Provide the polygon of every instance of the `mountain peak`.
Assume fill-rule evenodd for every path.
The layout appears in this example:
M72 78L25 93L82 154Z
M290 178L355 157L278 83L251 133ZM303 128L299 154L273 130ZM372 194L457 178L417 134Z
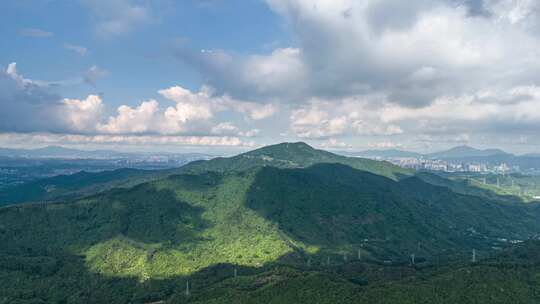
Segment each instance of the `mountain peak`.
M306 168L316 164L329 163L337 163L346 165L356 169L365 171L395 179L399 175L408 175L409 171L391 164L362 158L352 158L332 153L324 150L316 149L309 145L303 142L287 142L278 144L267 146L235 156L227 158L217 158L207 161L191 163L181 168L182 172L193 172L216 171L220 172L235 171L241 171L253 168L270 166L280 168Z
M261 148L245 153L247 155L275 154L288 154L292 153L299 154L307 153L311 154L320 150L317 150L311 146L304 142L286 142L273 145L265 146Z
M290 148L295 149L295 148L308 149L315 150L313 147L304 142L284 142L282 143L281 143L264 147L263 146L263 150L265 148L278 147L288 149Z

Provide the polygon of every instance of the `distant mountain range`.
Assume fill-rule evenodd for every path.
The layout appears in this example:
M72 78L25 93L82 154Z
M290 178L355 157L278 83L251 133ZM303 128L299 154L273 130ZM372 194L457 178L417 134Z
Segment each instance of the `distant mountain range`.
M478 149L468 146L458 146L447 150L425 154L396 149L376 150L369 150L358 152L347 153L359 157L369 157L392 158L404 158L408 157L438 159L461 158L472 157L476 157L507 156L516 156L499 149ZM523 156L534 156L532 157L540 156L540 154L529 154Z
M91 150L93 151L75 149L56 146L46 146L48 147L33 149L22 149L0 148L0 157L25 158L54 158L77 159L109 159L116 158L120 159L129 158L155 156L172 156L176 155L189 156L203 156L208 159L209 155L197 153L169 153L165 152L145 153L135 153L121 152L110 150Z
M482 150L467 146L458 146L445 151L437 152L426 155L430 158L439 159L457 158L478 157L504 156L508 156L513 155L499 149L488 149Z
M468 146L459 146L443 151L426 154L393 149L385 150L370 150L359 152L344 152L343 154L360 157L387 159L396 158L413 158L436 159L459 162L494 164L506 163L510 166L518 166L522 169L540 169L540 153L527 154L523 155L517 155L498 149L478 149Z

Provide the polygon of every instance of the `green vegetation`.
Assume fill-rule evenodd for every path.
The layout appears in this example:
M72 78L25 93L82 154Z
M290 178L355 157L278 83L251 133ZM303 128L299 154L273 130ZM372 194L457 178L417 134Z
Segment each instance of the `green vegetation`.
M60 203L24 204L0 208L0 303L149 303L163 301L174 303L506 303L512 297L520 303L533 303L539 295L537 243L531 243L488 259L491 254L508 247L511 240L531 239L540 229L537 206L459 193L453 190L454 182L449 181L449 187L436 185L389 164L344 157L313 149L305 144L282 144L250 152L236 157L195 163L160 176L142 176L150 180L132 187L110 189L92 195ZM476 248L483 262L473 265L468 264L472 248ZM416 254L417 265L410 265L410 254ZM505 288L501 292L487 293L488 288ZM190 287L190 296L185 295L187 281Z
M40 179L15 186L8 187L4 189L0 189L0 206L4 205L31 202L47 202L73 199L100 192L116 187L121 187L126 188L167 175L170 170L155 171L131 169L118 169L118 170L98 172L98 173L81 172L70 175L61 175L53 177Z
M474 189L476 195L487 196L493 199L517 200L526 202L539 201L533 198L540 196L540 176L536 175L526 175L517 173L511 174L492 174L470 173L445 173L440 180L449 181L454 181L465 186L462 188L470 191Z
M236 171L244 171L248 169L264 166L269 166L279 168L305 168L316 164L327 163L334 163L346 165L356 169L391 178L396 179L412 175L412 171L405 169L387 162L382 162L361 158L347 157L320 150L315 149L308 145L300 142L301 143L284 143L265 147L229 158L216 158L209 161L200 161L191 163L179 169L180 172L184 172L199 173L209 171L227 172Z

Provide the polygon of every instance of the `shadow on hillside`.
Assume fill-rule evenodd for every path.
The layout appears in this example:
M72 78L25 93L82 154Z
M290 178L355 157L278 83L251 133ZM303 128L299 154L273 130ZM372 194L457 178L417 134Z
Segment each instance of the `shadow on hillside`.
M314 275L322 279L315 285L301 285L303 297L308 297L312 300L335 294L335 290L324 290L331 284L339 284L346 287L351 297L356 298L367 291L366 287L378 288L380 281L389 287L392 282L399 282L417 287L440 275L445 276L458 269L466 269L470 275L477 267L479 275L486 267L499 272L501 283L506 283L509 271L522 271L539 266L538 241L513 249L474 265L464 262L458 263L442 264L437 267L413 266L409 264L390 265L352 261L328 265L296 266L270 263L262 267L246 267L230 264L216 264L203 269L189 276L177 276L159 279L149 279L143 282L137 278L105 276L88 271L81 257L62 253L40 257L0 256L0 300L4 303L132 303L208 303L212 299L220 299L219 303L241 303L262 303L248 293L262 291L273 285L274 292L299 292L284 285ZM473 290L486 285L486 276L480 275L479 280L468 284L475 284L465 290ZM372 301L368 303L402 303L398 297L391 301ZM351 298L345 297L338 303L350 303ZM538 286L534 281L530 281L530 286L534 288ZM313 293L317 294L315 298L308 296ZM189 296L185 293L189 284ZM271 298L277 294L267 293ZM447 288L452 286L440 286L437 288ZM430 302L427 294L425 303ZM285 303L298 303L292 300Z
M473 181L480 183L479 181L474 179L461 177L461 179L452 179L433 173L425 171L416 172L415 176L431 184L448 188L453 191L461 194L481 197L487 199L504 203L519 204L529 203L519 196L510 194L502 194L498 193L493 189L483 187L477 184L475 185ZM531 204L535 204L534 202L530 202Z
M7 187L0 190L0 205L13 205L22 203L42 201L42 202L65 201L81 197L90 193L96 193L108 189L111 184L119 185L128 179L134 180L139 179L143 180L155 174L159 174L160 170L151 171L125 168L122 169L108 170L92 173L83 171L69 175L60 175L49 177L41 178L20 184Z
M134 277L118 277L102 275L89 271L82 257L60 252L55 254L40 256L0 256L0 300L10 303L159 303L164 300L172 303L206 303L210 298L227 297L227 292L246 294L280 282L297 279L301 276L316 272L325 275L327 280L331 280L335 283L354 284L358 287L368 285L368 280L362 279L360 283L353 280L370 277L370 281L385 280L401 280L405 269L405 275L411 275L416 271L413 267L380 265L354 262L344 263L333 261L331 266L315 265L311 266L282 263L281 260L288 260L292 258L284 256L280 261L269 263L261 267L248 267L231 264L215 264L187 276L173 276L166 278L149 279L143 282ZM381 273L369 273L372 267L386 270ZM185 295L187 284L189 284L189 296Z
M159 279L149 279L143 282L133 277L112 277L94 273L88 270L82 257L66 254L35 257L5 256L0 255L0 302L5 303L116 303L161 303L168 300L172 303L187 303L200 301L202 296L207 300L209 298L223 296L224 290L246 292L254 291L271 283L280 277L294 278L297 274L289 277L286 272L279 275L269 274L267 278L256 280L246 280L246 276L260 274L270 270L272 264L257 268L240 266L229 264L218 264L207 267L189 276L176 276ZM221 293L212 293L210 288L215 288L223 283ZM186 287L188 283L190 296L186 296ZM239 278L235 280L235 271Z
M158 189L153 183L147 183L128 190L116 189L71 203L19 205L0 209L0 214L8 225L0 225L0 241L3 245L0 251L12 255L26 255L45 254L68 246L76 251L113 239L122 238L141 248L146 248L148 244L155 244L163 248L169 246L193 244L203 240L199 233L211 225L201 217L204 209L180 200L172 190ZM26 244L32 244L31 248Z
M444 250L462 250L466 248L491 248L497 238L522 239L540 229L540 225L531 210L522 206L503 204L476 196L455 193L447 187L430 184L418 177L402 177L397 181L339 164L318 164L304 169L282 169L267 167L260 169L246 197L246 206L272 222L276 223L287 237L305 244L333 250L367 248L378 256L407 256L412 253L431 255Z

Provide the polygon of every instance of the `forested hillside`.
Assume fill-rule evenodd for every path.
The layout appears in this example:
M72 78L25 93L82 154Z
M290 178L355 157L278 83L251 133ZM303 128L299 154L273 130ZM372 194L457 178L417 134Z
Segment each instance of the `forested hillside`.
M229 158L196 163L132 187L118 188L63 202L14 205L0 210L0 303L148 303L160 301L175 303L493 303L513 297L525 303L533 303L538 296L536 243L527 243L521 251L512 249L513 243L536 238L540 228L538 206L454 192L451 187L437 186L389 164L341 157L300 144L283 144ZM474 249L478 262L471 265L471 254ZM484 293L490 288L498 288L496 293Z

